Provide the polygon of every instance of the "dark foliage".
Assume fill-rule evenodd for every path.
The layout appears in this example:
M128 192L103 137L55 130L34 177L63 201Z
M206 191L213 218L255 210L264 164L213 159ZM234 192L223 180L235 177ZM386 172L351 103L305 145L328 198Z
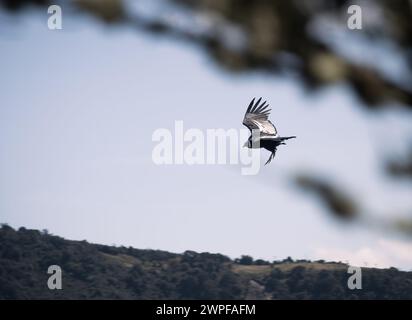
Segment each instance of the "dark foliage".
M4 224L0 230L0 299L246 299L373 299L412 299L412 273L399 271L393 268L384 270L363 268L362 273L363 290L348 290L347 285L348 274L346 265L335 263L294 261L290 258L283 262L271 263L261 260L253 261L252 257L244 256L236 262L223 255L188 251L181 254L176 254L154 250L140 250L132 248L106 246L87 243L86 241L71 241L43 232L21 228L17 231ZM51 265L58 265L62 268L63 290L49 290L47 286L47 268Z

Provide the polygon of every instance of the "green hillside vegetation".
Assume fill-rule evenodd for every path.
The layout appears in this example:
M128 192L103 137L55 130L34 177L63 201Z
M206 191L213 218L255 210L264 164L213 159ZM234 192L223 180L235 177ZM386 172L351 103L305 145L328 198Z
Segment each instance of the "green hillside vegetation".
M346 286L349 275L345 264L320 261L314 262L303 260L294 261L290 258L280 261L269 262L246 256L233 260L221 254L201 253L190 251L179 254L156 250L147 250L91 244L85 241L72 241L40 231L21 228L17 231L4 224L0 230L0 299L412 299L412 272L402 272L394 268L384 269L362 268L362 290L351 290ZM63 290L50 290L47 286L47 270L50 265L58 265L62 268Z

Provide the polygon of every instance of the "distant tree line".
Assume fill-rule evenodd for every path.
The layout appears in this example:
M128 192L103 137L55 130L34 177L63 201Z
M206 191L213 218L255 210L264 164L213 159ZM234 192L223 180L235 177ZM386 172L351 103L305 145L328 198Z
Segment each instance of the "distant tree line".
M363 269L363 290L349 290L347 286L348 275L344 264L327 264L322 261L310 262L303 260L295 261L290 257L282 261L270 262L244 255L234 261L224 255L189 251L179 254L156 250L141 250L130 247L119 247L91 244L84 241L69 241L45 231L32 230L21 228L17 231L4 224L0 229L0 299L246 299L408 299L412 299L412 272L403 272L396 269ZM59 265L62 270L62 290L50 290L47 286L47 268L51 265Z

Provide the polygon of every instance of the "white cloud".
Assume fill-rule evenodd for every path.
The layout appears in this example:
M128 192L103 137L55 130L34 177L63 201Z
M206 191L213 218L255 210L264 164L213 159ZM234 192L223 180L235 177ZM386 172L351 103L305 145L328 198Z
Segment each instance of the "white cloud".
M375 245L369 246L363 246L354 250L326 247L316 249L314 254L316 259L320 259L334 261L340 261L349 263L350 265L359 266L383 268L394 267L405 270L412 270L412 243L395 240L380 238Z
M378 243L379 243L380 248L387 252L389 256L393 258L395 261L398 260L402 261L408 264L410 269L412 269L412 243L408 242L404 242L392 240L384 239L380 239Z

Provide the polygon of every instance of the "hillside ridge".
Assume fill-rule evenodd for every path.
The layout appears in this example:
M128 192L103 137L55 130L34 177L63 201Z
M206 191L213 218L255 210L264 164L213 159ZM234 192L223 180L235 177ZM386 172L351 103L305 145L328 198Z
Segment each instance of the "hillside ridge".
M44 231L33 230L22 228L16 230L4 224L0 229L0 299L412 299L412 272L399 271L395 268L385 269L362 268L362 289L349 290L347 283L350 276L347 265L339 262L296 260L290 258L280 261L253 260L249 255L233 260L221 254L203 253L188 251L181 254L158 250L140 249L93 244L83 241L67 240ZM46 272L51 265L60 266L62 273L62 290L50 290L47 284L50 275Z

